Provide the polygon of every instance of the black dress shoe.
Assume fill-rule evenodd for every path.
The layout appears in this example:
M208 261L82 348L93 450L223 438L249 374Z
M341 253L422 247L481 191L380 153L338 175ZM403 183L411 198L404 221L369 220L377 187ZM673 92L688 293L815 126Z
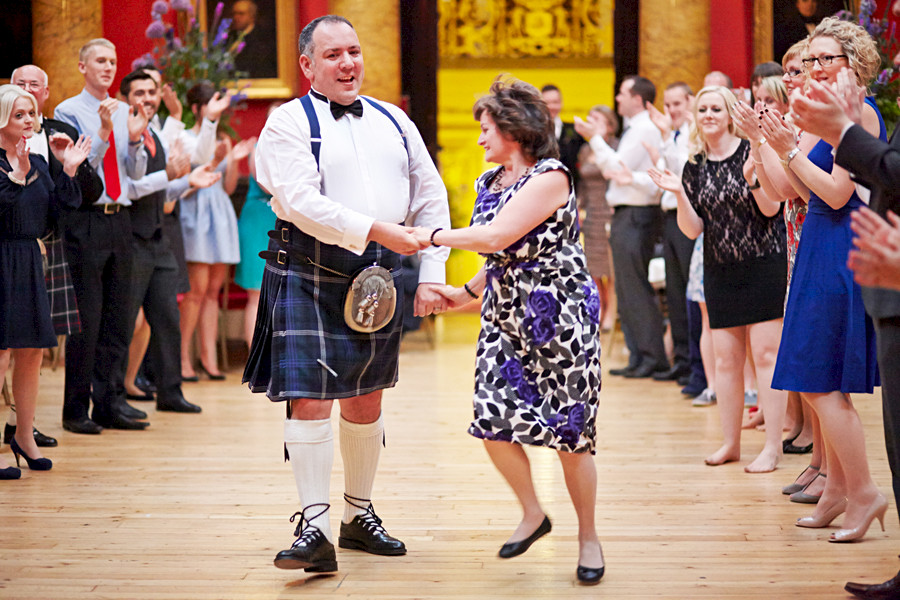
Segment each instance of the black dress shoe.
M147 413L134 407L133 407L123 400L114 405L114 411L119 414L130 419L137 420L142 420L147 418Z
M179 394L168 397L164 397L160 396L157 400L157 410L162 411L188 413L200 413L202 408L185 400L183 395Z
M638 366L627 365L628 366L621 368L610 369L609 371L610 375L617 376L626 376L638 368Z
M657 368L653 365L649 363L644 363L636 369L624 375L627 378L647 378L654 377L658 374L663 374L667 372Z
M94 435L99 434L103 431L103 427L86 416L75 419L63 420L63 428L68 431L79 434L89 434Z
M689 375L689 367L675 364L669 369L657 372L652 375L652 378L657 381L674 381L685 375Z
M58 446L58 441L54 438L43 434L33 427L33 434L35 442L38 447L54 447ZM16 426L7 423L4 428L3 442L6 444L10 444L15 435L16 430Z
M549 517L545 516L544 520L532 534L523 540L516 542L507 543L502 546L498 554L502 558L511 558L522 554L527 551L534 542L551 531L552 527Z
M126 393L126 397L128 400L141 401L151 401L155 400L154 394L150 393L146 393L139 395L134 394Z
M279 551L274 560L274 565L281 569L303 569L307 572L334 572L338 570L335 549L332 543L327 540L322 532L313 527L309 527L294 543L290 549Z
M146 377L139 373L135 378L135 385L146 393L149 394L157 393L157 389L156 385L149 381Z
M697 396L703 392L706 388L706 386L696 382L690 382L681 389L681 393L686 396L693 398Z
M120 413L116 413L110 418L99 417L95 415L93 420L104 428L126 430L145 430L150 424L150 423L129 418Z
M605 565L598 568L590 568L579 565L576 571L576 575L579 582L585 585L595 585L599 583L605 572Z
M844 589L848 592L859 598L867 600L895 600L900 597L900 571L896 576L886 582L879 584L864 584L849 582L846 584Z
M382 521L374 512L370 503L365 514L355 516L350 523L341 523L339 541L340 548L361 550L375 555L394 556L406 554L407 550L403 542L389 535L381 525Z

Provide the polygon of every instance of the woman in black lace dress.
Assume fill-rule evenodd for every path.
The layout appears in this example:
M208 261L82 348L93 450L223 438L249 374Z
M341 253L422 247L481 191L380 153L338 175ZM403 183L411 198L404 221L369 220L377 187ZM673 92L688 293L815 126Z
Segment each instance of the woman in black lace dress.
M678 195L678 223L684 233L693 239L704 232L704 285L716 362L716 389L724 438L723 446L705 460L708 465L717 465L740 459L740 438L744 391L743 369L748 341L755 365L760 401L767 419L766 442L761 454L744 469L748 472L767 472L775 469L782 456L781 434L786 406L786 393L770 388L780 339L786 283L785 229L781 214L766 216L760 210L753 196L765 194L756 181L747 182L744 168L749 159L750 145L739 133L733 119L735 96L727 88L712 86L699 91L695 103L695 125L691 133L692 156L686 164L681 181L670 172L651 171L651 175L660 187Z

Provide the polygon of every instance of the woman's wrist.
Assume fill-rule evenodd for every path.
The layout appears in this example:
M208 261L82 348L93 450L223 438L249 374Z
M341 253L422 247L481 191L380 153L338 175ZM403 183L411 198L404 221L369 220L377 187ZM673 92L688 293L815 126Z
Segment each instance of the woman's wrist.
M430 239L431 246L437 247L441 245L435 241L435 237L437 233L443 230L444 229L440 227L435 229L434 229L431 234Z
M472 299L476 299L478 298L478 294L473 291L470 287L468 283L464 283L463 287L465 291Z

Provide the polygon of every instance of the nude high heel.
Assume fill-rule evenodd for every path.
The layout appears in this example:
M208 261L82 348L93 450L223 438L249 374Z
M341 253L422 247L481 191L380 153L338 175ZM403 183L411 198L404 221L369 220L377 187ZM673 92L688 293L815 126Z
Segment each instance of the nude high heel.
M797 519L795 525L799 527L810 528L824 528L831 524L833 520L846 511L847 505L847 498L843 498L830 507L819 517L810 516Z
M884 525L883 521L888 505L888 501L883 495L879 494L879 498L870 506L863 522L860 526L852 529L841 529L831 534L828 542L850 542L860 539L865 535L873 520L877 518L884 532Z

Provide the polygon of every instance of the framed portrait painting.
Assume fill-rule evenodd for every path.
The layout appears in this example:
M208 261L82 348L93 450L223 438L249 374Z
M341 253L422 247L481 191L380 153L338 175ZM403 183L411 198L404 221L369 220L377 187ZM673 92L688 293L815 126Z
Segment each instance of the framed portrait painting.
M780 63L785 51L793 44L803 39L825 18L849 6L852 11L858 9L858 0L784 0L754 0L754 62L759 63L772 60Z
M243 48L235 58L236 67L247 74L247 79L241 81L251 84L245 91L249 98L284 98L293 96L296 92L297 72L296 40L298 35L296 21L296 6L292 0L223 0L222 19L231 19L227 43L236 45L243 42ZM205 0L200 4L201 12L200 19L208 31L213 24L216 6L221 0Z

